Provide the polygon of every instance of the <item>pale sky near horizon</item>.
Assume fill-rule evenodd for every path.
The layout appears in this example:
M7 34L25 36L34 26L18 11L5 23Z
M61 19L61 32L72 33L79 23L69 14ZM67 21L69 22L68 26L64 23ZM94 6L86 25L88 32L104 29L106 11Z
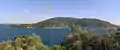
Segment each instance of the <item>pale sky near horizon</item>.
M120 3L119 4L120 0L0 0L0 21L1 25L3 23L11 23L9 24L18 23L32 23L45 20L46 19L52 18L55 17L69 17L84 18L95 18L107 21L117 25L120 25L120 5L119 7Z

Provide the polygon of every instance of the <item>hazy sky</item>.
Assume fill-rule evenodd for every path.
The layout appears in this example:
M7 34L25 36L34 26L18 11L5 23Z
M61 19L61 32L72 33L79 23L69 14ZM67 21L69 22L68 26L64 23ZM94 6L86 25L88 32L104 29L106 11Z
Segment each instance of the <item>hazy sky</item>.
M111 22L111 23L115 24L120 25L120 0L65 0L67 1L63 0L0 0L0 23L31 23L41 21L49 18L56 17L69 17L84 18L84 17L87 18L96 18Z

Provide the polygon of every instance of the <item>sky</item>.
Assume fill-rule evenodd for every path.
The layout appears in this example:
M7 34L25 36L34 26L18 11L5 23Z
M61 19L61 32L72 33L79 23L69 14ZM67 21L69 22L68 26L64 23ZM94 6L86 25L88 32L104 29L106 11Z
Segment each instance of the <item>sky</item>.
M22 23L34 23L45 20L50 18L57 17L68 17L83 18L95 18L110 22L113 24L120 25L120 5L119 7L120 3L119 4L120 0L0 0L0 24L7 24L5 23L9 24Z

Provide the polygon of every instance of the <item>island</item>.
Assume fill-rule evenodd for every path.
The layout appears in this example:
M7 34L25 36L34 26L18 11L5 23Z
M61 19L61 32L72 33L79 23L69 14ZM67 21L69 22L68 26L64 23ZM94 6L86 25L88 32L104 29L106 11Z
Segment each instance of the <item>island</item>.
M56 18L51 18L40 22L29 24L14 24L10 25L11 27L20 28L66 28L67 26L67 28L71 26L72 25L74 25L78 27L119 27L116 25L112 24L109 22L98 19L90 18L79 18L65 17L54 17Z

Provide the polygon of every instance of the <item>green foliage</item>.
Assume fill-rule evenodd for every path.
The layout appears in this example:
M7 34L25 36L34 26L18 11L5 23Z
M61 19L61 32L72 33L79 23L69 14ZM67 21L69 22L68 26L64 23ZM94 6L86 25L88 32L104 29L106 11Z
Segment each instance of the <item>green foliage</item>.
M54 45L52 48L52 50L62 50L62 47L58 45Z
M9 41L11 40L5 41L0 43L1 44L0 49L1 50L37 50L41 48L43 48L44 45L43 44L40 39L40 37L34 34L30 36L23 36L25 37L19 36L13 41Z

